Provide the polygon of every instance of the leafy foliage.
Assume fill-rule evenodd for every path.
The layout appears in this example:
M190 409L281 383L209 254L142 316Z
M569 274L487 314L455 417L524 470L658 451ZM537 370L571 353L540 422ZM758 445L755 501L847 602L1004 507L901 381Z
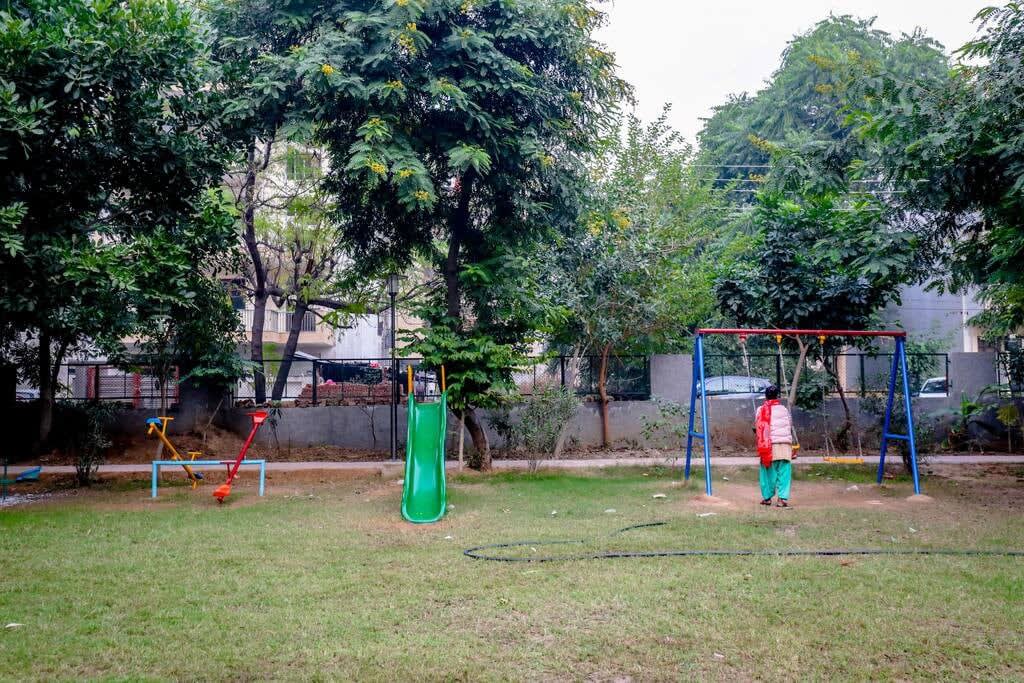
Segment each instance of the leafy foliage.
M902 192L893 201L905 211L904 224L916 228L933 258L942 259L950 268L945 284L956 291L977 283L991 309L980 317L994 335L1007 334L1024 324L1024 278L1020 265L1024 260L1024 142L1019 124L1024 116L1024 66L1019 58L1024 47L1024 6L1011 2L1004 7L984 9L978 16L980 36L960 49L959 56L979 64L960 63L948 78L909 78L889 70L864 68L854 71L851 88L856 95L849 120L870 147L862 166L881 174L885 181Z
M941 46L921 32L895 37L873 27L874 19L864 20L848 16L830 16L806 33L793 39L783 53L781 63L765 88L754 95L740 94L717 108L700 134L702 162L710 165L715 178L742 181L736 189L744 190L736 200L745 203L753 201L752 193L771 172L773 146L811 150L835 166L844 166L853 158L848 143L852 130L845 118L845 109L849 101L846 79L840 73L845 66L868 64L905 78L943 78L947 70L947 61Z
M333 7L343 20L323 25L314 46L296 52L319 139L327 146L333 162L325 182L336 198L338 219L365 269L407 266L418 255L426 258L443 277L423 310L429 324L411 350L431 356L441 350L458 355L444 361L451 369L451 385L467 406L467 423L478 451L487 459L487 442L471 407L493 402L536 328L544 326L547 314L536 315L539 298L531 295L530 278L510 279L510 275L530 274L518 257L575 221L587 162L600 135L609 129L618 101L628 90L615 74L614 59L592 39L604 16L584 0L502 0L409 2L349 1Z
M728 221L723 221L724 198L687 167L694 157L690 146L667 124L668 106L657 120L646 125L630 114L593 163L594 185L587 197L587 210L578 226L542 257L547 269L546 284L568 311L552 340L556 345L594 352L609 346L620 352L678 351L689 345L689 332L715 315L713 273L744 240L735 238Z
M64 402L59 405L58 429L55 438L56 445L75 459L76 479L79 486L89 486L95 479L98 469L112 443L108 433L108 429L118 410L118 404L91 401L87 402Z
M761 197L752 219L760 234L760 241L747 260L726 271L715 285L722 312L741 325L796 329L867 329L877 311L890 302L898 301L899 287L908 277L914 258L915 242L912 235L886 227L883 207L866 197L846 206L835 196L810 196L799 202L784 200L775 194Z
M570 388L549 386L542 391L528 396L514 414L507 410L501 411L491 419L492 425L506 440L507 447L512 450L523 450L529 458L529 471L535 472L544 458L552 455L569 421L575 414L581 403L579 399Z
M117 350L125 336L146 334L150 314L167 315L174 306L194 314L191 303L206 284L198 265L225 248L223 206L205 190L216 183L222 172L224 151L201 64L207 53L191 13L174 1L140 0L119 4L56 0L26 0L0 11L0 131L2 228L0 238L0 326L38 337L39 384L45 405L52 409L55 369L66 351L87 340L102 348ZM40 433L45 438L50 413L44 410Z

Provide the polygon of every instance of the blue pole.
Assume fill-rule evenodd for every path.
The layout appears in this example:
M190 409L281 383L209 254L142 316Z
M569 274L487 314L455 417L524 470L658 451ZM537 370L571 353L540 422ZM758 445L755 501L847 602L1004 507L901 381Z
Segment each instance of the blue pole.
M905 347L905 340L898 337L896 341L902 374L903 395L907 427L907 438L909 445L912 473L915 495L921 495L920 484L917 460L917 453L910 392L908 371Z
M705 465L705 475L706 495L710 497L712 492L710 452L710 430L705 375L703 341L703 335L697 335L697 348L699 376L701 391L702 435Z
M266 462L267 461L263 460L259 463L259 487L258 496L264 496L265 486Z
M152 475L151 486L151 498L157 498L157 492L159 469L159 465L157 462L153 462L152 466L152 470L151 477Z
M877 483L881 484L883 480L885 460L887 452L891 421L892 410L894 399L896 377L899 360L900 341L898 337L891 366L886 406L883 425L879 465L877 475Z
M699 373L697 365L698 361L698 349L700 346L701 335L697 335L694 353L691 365L691 386L688 425L684 479L688 481L690 477L692 448L694 434L695 414L696 410L697 390L699 378Z

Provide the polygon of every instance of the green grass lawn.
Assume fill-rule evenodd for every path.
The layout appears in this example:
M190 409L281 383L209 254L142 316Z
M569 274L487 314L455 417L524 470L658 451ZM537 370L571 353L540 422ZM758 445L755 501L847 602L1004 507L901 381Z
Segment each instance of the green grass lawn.
M391 680L591 679L603 680L780 679L1021 678L1024 671L1024 559L927 557L907 558L678 558L523 564L474 561L461 555L466 546L515 540L593 539L572 549L915 547L1024 548L1024 526L1012 476L1006 482L929 480L933 504L908 504L909 485L902 481L847 494L844 488L864 478L855 470L805 470L794 486L794 510L761 509L754 502L714 508L695 503L701 480L680 488L659 468L607 472L455 477L449 484L453 509L442 523L417 528L399 520L400 485L377 478L341 481L269 481L269 498L257 500L250 482L228 506L216 507L207 489L168 488L151 504L145 482L124 484L25 508L0 510L0 620L25 625L0 632L0 676L4 679L360 679ZM721 495L752 485L755 473L715 470ZM609 537L619 527L658 520L669 524ZM844 496L877 499L881 504L850 504ZM812 491L828 504L800 504Z

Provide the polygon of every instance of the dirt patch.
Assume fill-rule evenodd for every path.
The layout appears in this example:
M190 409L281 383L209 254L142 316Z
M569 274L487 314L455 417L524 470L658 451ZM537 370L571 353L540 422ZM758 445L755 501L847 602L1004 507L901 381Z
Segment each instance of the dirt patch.
M904 496L895 496L897 489L884 485L850 484L846 482L826 481L797 481L793 485L790 502L792 506L804 509L812 509L840 507L857 509L878 508L892 509L907 504ZM688 506L696 508L760 509L761 494L757 484L742 482L720 482L715 484L715 495L710 498L701 494L688 501Z

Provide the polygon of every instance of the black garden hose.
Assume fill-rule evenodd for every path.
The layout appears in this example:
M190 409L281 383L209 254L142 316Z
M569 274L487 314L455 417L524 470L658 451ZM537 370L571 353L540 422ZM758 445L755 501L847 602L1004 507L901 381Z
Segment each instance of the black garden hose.
M589 553L516 557L487 554L487 550L543 546L578 544L586 543L588 539L553 541L520 541L476 546L462 551L465 556L478 560L502 562L522 562L529 563L630 558L689 557L765 557L810 556L830 557L841 556L901 556L1024 557L1024 550L941 549L886 549L872 548L850 549L846 548L809 550L805 549L766 549L762 550L744 549L697 549L638 551L613 551ZM632 530L651 527L664 526L668 522L655 522L629 526L616 530L612 536Z

